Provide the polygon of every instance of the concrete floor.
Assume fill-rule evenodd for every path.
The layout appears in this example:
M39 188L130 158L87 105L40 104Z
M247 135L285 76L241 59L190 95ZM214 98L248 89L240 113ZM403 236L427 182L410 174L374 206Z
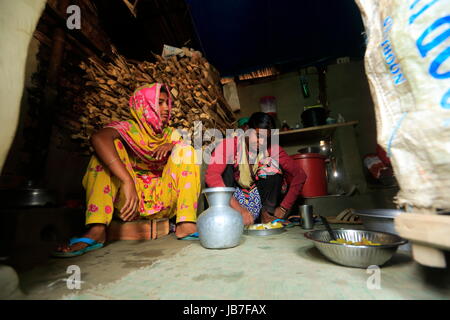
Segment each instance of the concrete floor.
M367 279L371 276L365 270L339 266L325 259L309 240L303 237L304 230L299 227L293 227L282 234L266 237L244 236L241 245L233 249L221 250L208 250L201 247L199 241L178 241L173 234L154 241L120 241L112 243L102 249L79 257L68 259L51 259L45 264L20 274L20 286L25 295L17 298L26 299L205 299L405 299L450 299L450 286L443 284L450 278L442 273L426 274L421 266L412 261L408 254L397 252L390 262L381 268L381 289L367 289ZM78 265L81 271L81 290L69 290L65 280L69 276L66 272L69 265Z

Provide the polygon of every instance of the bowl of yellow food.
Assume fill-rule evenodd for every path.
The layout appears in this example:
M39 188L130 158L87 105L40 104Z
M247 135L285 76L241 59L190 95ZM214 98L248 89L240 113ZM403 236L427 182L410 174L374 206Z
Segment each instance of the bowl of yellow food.
M285 226L280 222L276 221L272 222L263 224L255 224L248 226L247 225L244 229L244 234L250 235L261 236L265 236L277 234L281 233L285 230Z
M314 244L321 253L332 262L349 267L366 268L372 265L381 266L390 260L400 245L408 242L397 235L389 233L365 230L343 229L336 229L332 232L337 240L332 240L327 230L318 230L305 233L306 238L313 241Z

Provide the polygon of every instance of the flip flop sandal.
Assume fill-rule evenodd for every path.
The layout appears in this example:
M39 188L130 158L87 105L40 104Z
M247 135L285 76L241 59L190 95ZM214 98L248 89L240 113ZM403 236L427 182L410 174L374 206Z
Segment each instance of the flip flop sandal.
M92 239L88 238L71 238L69 242L69 246L71 246L75 244L80 242L88 244L88 246L82 249L76 251L68 252L64 252L54 251L52 252L52 256L57 257L70 257L79 256L84 254L90 251L96 250L101 248L105 245L102 243L100 243Z
M272 223L275 222L281 222L285 227L286 228L290 228L295 226L295 224L294 223L287 220L281 219L276 219L272 221ZM284 223L289 222L286 224Z
M180 238L177 239L179 240L199 240L199 236L198 232L194 232L196 233L193 233L184 237Z
M296 226L300 225L301 219L301 217L299 216L291 216L286 219L295 225L293 226Z
M362 224L362 222L359 217L358 215L355 215L353 209L345 209L345 210L335 217L326 217L326 218L329 223L336 224Z
M287 220L278 218L274 215L269 213L266 213L270 216L275 218L277 218L272 221L269 223L277 222L281 222L285 227L286 228L290 228L294 226L295 226L295 224ZM288 222L287 224L285 223Z

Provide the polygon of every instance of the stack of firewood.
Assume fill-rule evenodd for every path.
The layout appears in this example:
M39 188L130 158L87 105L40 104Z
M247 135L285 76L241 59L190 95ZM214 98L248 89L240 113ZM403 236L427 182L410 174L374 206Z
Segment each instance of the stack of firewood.
M129 110L129 100L135 89L143 85L156 82L163 83L169 87L173 101L173 106L170 125L179 128L184 128L193 133L194 121L202 121L203 129L215 128L223 132L228 128L232 128L235 120L234 115L223 95L218 72L200 55L196 55L181 57L173 56L166 59L156 54L156 63L128 61L122 56L116 53L116 57L112 63L104 64L98 60L90 59L88 63L82 63L81 67L86 73L86 81L80 95L75 101L73 111L81 115L77 121L69 120L65 124L73 131L72 138L81 140L82 146L89 147L89 138L96 131L112 121L119 121L131 118Z

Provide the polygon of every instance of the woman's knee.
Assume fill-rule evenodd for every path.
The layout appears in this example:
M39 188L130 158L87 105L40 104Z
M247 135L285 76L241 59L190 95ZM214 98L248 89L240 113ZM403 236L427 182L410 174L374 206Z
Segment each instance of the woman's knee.
M173 149L170 157L171 161L175 163L176 164L200 164L196 162L198 158L196 155L196 150L190 145L176 145Z

